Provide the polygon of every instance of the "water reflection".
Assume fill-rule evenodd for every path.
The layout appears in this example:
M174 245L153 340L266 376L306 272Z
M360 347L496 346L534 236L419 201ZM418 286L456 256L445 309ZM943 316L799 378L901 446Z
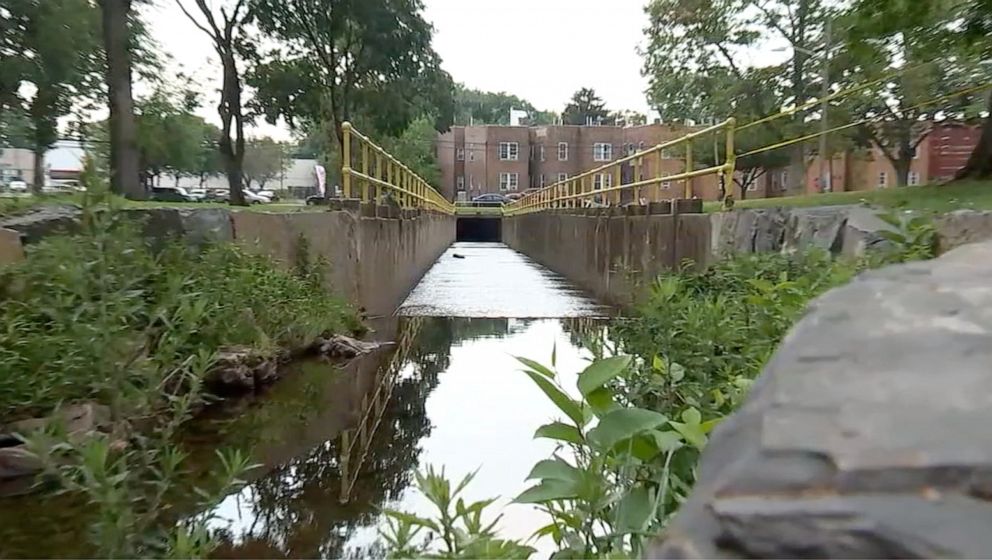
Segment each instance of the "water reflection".
M524 480L532 465L555 450L549 440L533 440L534 429L558 416L557 410L519 369L514 355L549 362L553 348L569 388L591 354L580 348L601 337L602 322L580 316L602 315L602 309L547 271L501 245L467 247L460 243L454 250L467 253L466 260L447 255L419 286L404 309L417 317L393 318L376 326L380 339L398 343L342 368L319 360L292 365L278 384L255 398L227 402L191 423L183 439L194 469L167 514L169 520L198 513L189 498L217 466L215 449L239 447L261 466L249 473L247 486L215 507L211 528L221 544L214 555L221 558L346 557L381 556L376 533L380 508L387 506L426 514L428 505L411 489L414 471L428 464L444 466L452 479L480 470L465 499L511 498L525 488ZM95 511L76 496L25 496L0 503L0 557L85 557L93 555L85 535ZM534 508L509 504L504 500L503 535L524 539L545 522ZM441 309L459 319L422 316ZM566 319L521 319L512 317L574 317ZM526 281L512 279L519 272Z
M523 489L524 478L533 464L553 451L550 442L532 440L534 429L554 417L555 410L518 370L513 354L548 358L556 345L560 369L574 374L587 357L571 344L561 321L543 320L418 318L400 320L399 340L412 333L409 343L378 356L378 373L366 365L355 371L315 384L307 371L284 383L295 388L280 389L233 419L221 421L225 432L250 445L257 461L265 465L247 487L218 506L213 526L223 544L216 557L335 557L376 555L377 509L386 505L424 512L426 505L410 488L414 471L428 463L445 466L453 478L480 469L466 499L480 499L499 495L511 496ZM540 520L537 511L521 505L506 508L503 526L507 535L526 538ZM375 393L390 382L376 376L383 371L395 376L391 392L361 454L346 452L360 447L362 420L377 415ZM277 438L264 437L259 418L281 433ZM323 441L302 452L297 450L323 429ZM343 406L353 406L344 415L352 419L351 425L337 421ZM348 394L354 385L365 388L362 397Z

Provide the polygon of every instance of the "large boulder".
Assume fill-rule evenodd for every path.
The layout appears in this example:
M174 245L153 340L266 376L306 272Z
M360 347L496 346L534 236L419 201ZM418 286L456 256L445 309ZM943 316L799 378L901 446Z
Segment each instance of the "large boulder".
M992 240L992 211L959 210L939 217L935 224L938 235L939 251L945 252L969 243L981 241Z
M81 225L82 211L78 206L66 204L52 204L38 207L19 215L0 218L0 228L16 231L21 234L23 242L27 244L36 243L47 236L57 234L74 233L80 230Z
M789 210L783 245L783 250L788 251L804 250L811 247L816 247L833 252L840 252L844 227L847 221L849 206L835 206L837 207L797 208Z
M992 374L992 242L965 246L933 261L908 264L868 273L816 300L809 314L795 326L755 384L744 405L716 429L702 457L696 488L666 531L647 552L651 558L846 557L899 558L942 557L985 557L992 548L992 437Z
M859 257L873 251L883 251L891 246L891 242L885 239L881 232L886 231L895 231L896 228L879 217L880 210L860 206L849 208L842 233L841 252L844 256Z

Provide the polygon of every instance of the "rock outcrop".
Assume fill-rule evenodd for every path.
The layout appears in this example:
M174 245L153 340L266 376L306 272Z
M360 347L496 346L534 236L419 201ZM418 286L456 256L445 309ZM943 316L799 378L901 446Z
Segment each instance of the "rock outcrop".
M897 266L869 273L819 298L787 337L755 385L744 405L717 428L702 457L696 488L668 528L647 553L652 558L986 557L992 549L992 432L989 428L992 392L992 242L962 246L937 260Z

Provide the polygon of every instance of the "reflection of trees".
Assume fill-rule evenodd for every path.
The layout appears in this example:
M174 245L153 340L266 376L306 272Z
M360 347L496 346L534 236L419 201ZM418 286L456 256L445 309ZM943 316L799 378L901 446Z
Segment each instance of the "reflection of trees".
M340 440L334 439L317 446L305 454L275 469L245 492L255 519L243 536L221 531L217 536L225 543L214 554L218 557L343 557L344 545L355 528L372 524L377 516L377 508L389 501L397 500L410 484L419 460L419 441L430 433L431 426L426 414L425 401L438 383L440 373L449 367L450 349L454 337L451 322L439 319L423 319L415 343L401 363L411 367L403 367L404 377L397 380L380 424L374 434L358 477L346 503L341 503Z

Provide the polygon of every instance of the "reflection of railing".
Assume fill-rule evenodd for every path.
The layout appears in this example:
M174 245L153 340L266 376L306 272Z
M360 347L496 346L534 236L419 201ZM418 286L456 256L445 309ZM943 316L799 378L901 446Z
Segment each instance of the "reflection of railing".
M589 204L621 204L621 191L631 191L633 200L639 202L642 188L667 182L685 181L685 198L691 198L691 180L708 175L721 175L725 185L732 185L736 162L734 143L736 121L732 118L724 122L622 158L526 195L520 199L511 203L504 208L504 215L524 214L555 208L574 208ZM723 163L717 162L711 167L696 169L693 155L693 142L706 135L722 132L726 133L726 149ZM684 148L685 172L674 175L661 175L663 152L680 147ZM650 156L656 160L654 177L642 178L645 161ZM633 172L634 181L622 184L622 172L625 165L629 165Z
M393 156L356 130L346 121L342 126L342 187L344 199L358 198L366 202L381 202L391 198L403 208L419 208L432 210L448 214L454 214L454 206L426 181Z
M423 319L417 318L404 319L398 338L396 350L387 366L377 368L373 389L362 396L361 417L356 427L343 431L340 438L341 503L349 502L351 492L361 472L362 467L371 447L372 441L385 413L397 379L412 349L423 323Z

